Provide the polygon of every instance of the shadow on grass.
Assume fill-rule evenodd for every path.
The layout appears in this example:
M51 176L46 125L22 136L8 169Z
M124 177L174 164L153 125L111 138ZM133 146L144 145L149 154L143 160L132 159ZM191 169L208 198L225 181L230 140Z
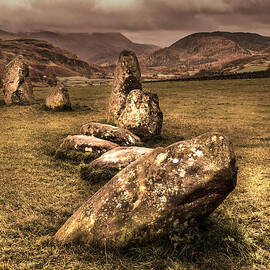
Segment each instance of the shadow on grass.
M144 146L147 147L151 148L162 147L166 147L172 144L177 142L185 140L183 136L173 136L159 135L144 141Z
M0 107L5 106L5 104L4 100L0 100Z
M252 247L245 235L243 228L234 219L222 214L219 216L215 215L205 220L199 225L192 227L180 232L176 232L147 244L134 244L124 249L119 249L115 250L102 248L95 245L85 244L78 242L71 244L65 246L65 249L76 254L78 260L85 263L89 263L98 261L102 265L107 264L108 269L130 269L131 264L136 269L217 269L239 269L250 264ZM124 267L117 268L120 264Z
M45 111L53 113L62 112L70 113L75 112L91 112L95 110L89 106L85 105L81 105L78 103L72 104L71 107L65 107L54 109L49 108L45 105L43 100L36 100L36 103L34 104L38 105L37 110L41 111Z

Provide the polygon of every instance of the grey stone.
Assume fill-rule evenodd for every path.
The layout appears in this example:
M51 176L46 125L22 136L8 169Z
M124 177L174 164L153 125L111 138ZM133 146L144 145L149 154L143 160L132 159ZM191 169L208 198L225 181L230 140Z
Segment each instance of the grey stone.
M4 100L6 104L13 104L24 105L33 104L35 100L34 101L33 88L29 76L29 69L23 57L24 56L19 55L8 64L7 64L4 76L3 77L3 86Z
M145 154L149 153L154 149L141 147L132 146L130 147L117 147L107 152L95 160L90 163L89 165L95 168L110 168L117 169L121 170L126 167L131 163L138 159L141 156Z
M118 144L104 140L97 138L93 136L79 135L75 135L71 136L71 135L67 137L66 137L63 142L60 146L60 149L72 150L77 151L83 152L98 153L104 153L114 148L119 146Z
M141 139L137 136L128 130L110 125L103 124L92 122L82 126L80 132L82 134L92 136L114 142L120 145L130 145L139 144L141 143Z
M125 108L122 111L119 117L117 122L118 126L129 130L135 134L142 138L146 138L161 134L163 115L160 109L158 96L154 93L144 92L140 90L134 90L127 96Z
M55 87L53 87L50 93L46 99L46 103L45 101L46 107L47 107L54 110L71 110L71 104L67 87L60 83Z
M124 51L120 54L115 73L114 78L113 89L110 97L108 115L108 122L116 123L117 120L121 112L125 106L126 98L130 91L134 89L142 89L141 82L141 76L140 67L135 53L130 51Z
M123 246L137 239L152 239L168 233L175 226L187 226L202 218L210 215L223 201L236 186L237 172L235 157L231 143L226 137L218 133L207 133L187 141L180 141L166 148L158 148L141 157L121 171L79 208L60 229L55 236L58 241L66 243L80 239L87 242L91 241L108 246Z

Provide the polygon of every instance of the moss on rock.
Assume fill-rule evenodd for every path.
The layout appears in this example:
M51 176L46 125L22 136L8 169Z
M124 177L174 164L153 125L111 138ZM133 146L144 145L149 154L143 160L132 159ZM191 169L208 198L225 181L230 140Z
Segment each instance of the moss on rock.
M101 181L105 181L109 180L115 176L119 171L116 169L98 168L94 168L93 166L85 164L81 164L80 167L80 175L83 180L85 180L89 181L94 184L95 183L97 183Z
M101 154L96 153L92 153L86 152L85 153L77 151L66 149L58 148L55 153L55 157L56 159L69 160L79 163L83 162L85 163L89 163L99 157Z

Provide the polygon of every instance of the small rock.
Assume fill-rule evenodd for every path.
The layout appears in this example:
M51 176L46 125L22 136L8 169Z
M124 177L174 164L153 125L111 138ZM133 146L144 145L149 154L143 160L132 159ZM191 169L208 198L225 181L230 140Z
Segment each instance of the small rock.
M129 130L135 134L142 138L146 138L161 134L163 116L159 106L159 100L157 94L153 93L144 92L140 90L134 90L127 96L125 108L122 111L117 121L118 126Z
M69 96L68 89L62 84L61 84L56 87L52 88L51 92L50 93L46 99L46 107L53 110L71 110L71 104Z
M6 104L13 104L24 105L33 104L35 100L34 101L33 88L29 76L29 68L24 59L23 56L19 55L14 59L6 66L6 70L3 79L3 86L4 100Z
M207 133L190 140L175 143L166 148L157 148L148 154L141 157L121 171L79 208L60 229L54 237L59 241L65 243L77 240L91 241L108 246L124 246L133 241L156 238L173 231L175 226L189 226L200 219L209 215L215 210L236 186L237 172L235 157L231 143L224 135L216 133Z
M85 135L94 136L98 138L111 141L116 143L120 145L130 145L139 144L141 143L141 139L128 130L122 128L116 127L109 125L91 122L91 123L86 124L81 127L80 133Z
M126 98L130 91L134 89L142 89L141 80L141 75L139 63L135 53L130 51L123 51L120 55L115 72L114 79L113 88L110 99L109 103L108 118L108 122L115 123L119 116L122 110L125 106Z
M93 136L79 135L70 136L66 137L63 142L60 146L60 149L66 149L78 151L82 152L99 153L101 154L106 152L114 148L119 146L118 144L108 141L97 138Z
M121 170L137 159L141 156L145 154L150 153L153 149L141 147L117 147L107 152L101 156L97 159L91 162L89 165L95 168L115 168Z

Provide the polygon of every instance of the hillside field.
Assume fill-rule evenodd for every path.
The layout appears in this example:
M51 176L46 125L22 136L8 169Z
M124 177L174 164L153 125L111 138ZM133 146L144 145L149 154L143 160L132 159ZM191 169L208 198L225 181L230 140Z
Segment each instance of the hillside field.
M145 144L149 146L165 146L179 140L188 139L209 131L218 131L228 136L233 143L239 169L237 187L224 202L203 224L167 238L157 240L150 244L130 246L123 250L110 250L80 243L61 245L54 242L53 235L78 207L98 190L105 182L102 178L100 184L92 185L87 181L80 179L78 163L54 159L54 152L66 136L78 134L81 125L91 121L104 122L106 118L106 112L111 86L103 85L70 88L70 96L74 110L69 112L53 112L44 110L42 106L50 88L41 88L35 89L36 104L29 106L4 106L2 90L0 94L0 237L0 269L127 269L148 270L213 269L223 270L256 269L265 270L270 269L270 142L270 78L267 79L210 81L169 82L145 84L143 89L158 93L161 107L164 114L162 137Z
M260 71L264 71L268 69L270 67L266 64L262 65L250 65L246 66L241 69L236 71L238 73L253 72Z

